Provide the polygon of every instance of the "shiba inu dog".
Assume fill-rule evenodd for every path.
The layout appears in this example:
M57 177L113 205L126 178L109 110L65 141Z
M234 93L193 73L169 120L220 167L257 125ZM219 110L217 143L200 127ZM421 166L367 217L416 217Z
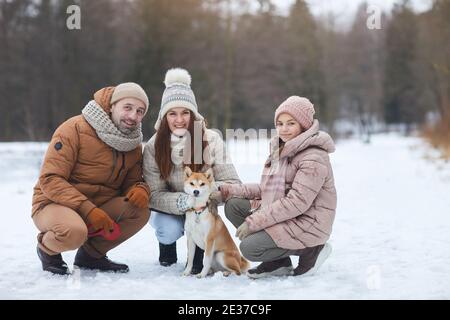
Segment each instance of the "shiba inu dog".
M238 275L247 271L250 265L248 261L242 257L239 251L220 216L210 212L208 199L210 194L214 189L214 180L211 168L204 173L196 172L192 172L189 167L185 167L185 172L184 191L188 194L192 196L194 200L193 209L186 212L185 229L187 238L188 250L187 266L182 274L186 276L190 274L192 270L195 250L195 245L205 250L202 271L196 276L202 278L211 273L222 271L225 277L233 272Z

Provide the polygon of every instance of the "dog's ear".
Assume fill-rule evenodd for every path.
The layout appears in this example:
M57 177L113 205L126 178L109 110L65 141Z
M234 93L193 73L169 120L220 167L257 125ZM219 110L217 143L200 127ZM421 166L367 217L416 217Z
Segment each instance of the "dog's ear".
M205 175L208 180L208 181L212 182L214 180L213 176L213 172L211 168L209 168L205 173Z
M192 171L189 166L185 166L185 167L184 171L187 178L191 176L192 175Z

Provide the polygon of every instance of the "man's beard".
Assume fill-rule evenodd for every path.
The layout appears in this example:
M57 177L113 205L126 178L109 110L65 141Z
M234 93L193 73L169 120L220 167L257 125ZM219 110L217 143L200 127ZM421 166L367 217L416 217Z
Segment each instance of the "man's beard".
M128 135L132 133L132 132L136 130L137 126L136 124L134 127L130 128L126 127L121 124L121 122L119 123L115 123L116 127L120 130L119 131L126 135Z
M120 132L121 131L123 134L128 135L133 132L136 128L137 127L132 128L128 128L120 127L118 128Z

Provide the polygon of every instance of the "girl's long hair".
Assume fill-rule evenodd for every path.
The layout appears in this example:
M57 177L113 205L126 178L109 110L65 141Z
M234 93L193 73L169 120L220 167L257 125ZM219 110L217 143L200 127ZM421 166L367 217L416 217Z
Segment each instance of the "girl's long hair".
M160 172L161 178L166 181L168 180L173 169L174 165L171 158L171 133L166 116L163 116L160 127L156 134L155 143L155 159ZM205 126L202 126L202 134L201 163L194 163L194 157L195 155L193 151L195 145L194 136L194 126L195 116L193 112L189 110L190 114L190 119L188 129L190 135L191 141L190 163L184 163L187 167L188 165L193 172L198 172L202 170L206 162L203 156L205 150L208 146L208 142L204 140L205 134Z

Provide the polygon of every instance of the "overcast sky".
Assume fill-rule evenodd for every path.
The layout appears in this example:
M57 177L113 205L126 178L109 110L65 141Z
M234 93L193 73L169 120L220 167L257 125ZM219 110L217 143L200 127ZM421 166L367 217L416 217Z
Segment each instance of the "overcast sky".
M357 8L364 0L306 0L311 10L314 15L321 15L331 11L336 15L337 21L338 24L343 27L350 25ZM400 0L366 0L367 3L378 6L389 13L394 3L400 3ZM417 12L426 11L431 5L431 0L410 0ZM281 12L287 12L288 9L296 0L274 0L274 2L279 8Z

